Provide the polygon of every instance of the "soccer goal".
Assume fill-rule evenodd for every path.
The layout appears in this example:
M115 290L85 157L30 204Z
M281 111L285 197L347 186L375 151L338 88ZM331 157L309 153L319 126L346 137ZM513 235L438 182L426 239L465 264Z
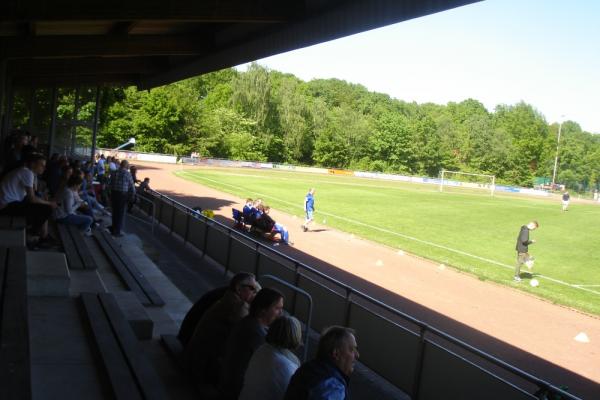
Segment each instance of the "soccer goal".
M442 192L450 188L463 189L463 188L474 189L489 191L491 196L494 196L495 186L495 176L493 175L470 173L455 171L450 171L442 169L440 172L440 181L439 190Z

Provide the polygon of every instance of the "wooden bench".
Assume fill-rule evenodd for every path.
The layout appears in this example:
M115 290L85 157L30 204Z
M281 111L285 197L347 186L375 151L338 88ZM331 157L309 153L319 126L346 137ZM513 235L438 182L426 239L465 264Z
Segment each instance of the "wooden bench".
M28 316L26 261L25 247L0 247L0 399L5 400L31 399L31 377Z
M96 269L97 265L86 243L82 234L76 226L72 225L58 223L57 226L58 231L68 263L70 269Z
M0 243L4 246L26 246L26 237L25 233L26 225L25 217L0 216Z
M110 234L104 231L95 231L93 235L100 247L107 257L109 261L118 273L129 290L135 293L142 304L148 306L163 306L165 303L143 274L139 270L131 260L124 252Z
M129 400L134 399L160 400L169 398L166 388L151 365L125 317L119 308L113 295L106 293L81 293L81 299L87 320L91 329L104 370L110 382L115 399Z

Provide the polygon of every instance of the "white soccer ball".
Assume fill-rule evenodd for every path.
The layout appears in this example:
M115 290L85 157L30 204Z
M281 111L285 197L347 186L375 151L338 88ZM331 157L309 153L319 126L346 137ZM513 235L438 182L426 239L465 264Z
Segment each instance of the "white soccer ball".
M533 287L535 287L539 286L539 281L537 279L533 279L530 281L530 285Z

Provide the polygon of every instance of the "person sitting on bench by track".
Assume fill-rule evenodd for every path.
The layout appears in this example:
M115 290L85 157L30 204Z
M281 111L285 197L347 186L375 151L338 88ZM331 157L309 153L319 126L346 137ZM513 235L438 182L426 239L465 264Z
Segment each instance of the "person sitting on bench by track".
M263 220L268 221L268 225L272 228L269 230L264 232L269 232L270 238L273 239L276 234L280 235L282 244L290 245L289 238L289 232L282 224L278 223L271 218L269 214L270 210L270 206L265 206L263 210L263 214L261 218L257 220L257 224Z

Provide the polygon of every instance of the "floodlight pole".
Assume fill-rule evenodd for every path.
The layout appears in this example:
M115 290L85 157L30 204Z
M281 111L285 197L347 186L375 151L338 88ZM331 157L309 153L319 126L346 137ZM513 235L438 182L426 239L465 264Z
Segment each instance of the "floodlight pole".
M558 136L557 141L556 152L554 164L552 182L551 187L553 191L555 183L557 169L559 150L559 145L560 141L562 124L563 124L562 119L565 116L561 116L561 121L559 124Z

